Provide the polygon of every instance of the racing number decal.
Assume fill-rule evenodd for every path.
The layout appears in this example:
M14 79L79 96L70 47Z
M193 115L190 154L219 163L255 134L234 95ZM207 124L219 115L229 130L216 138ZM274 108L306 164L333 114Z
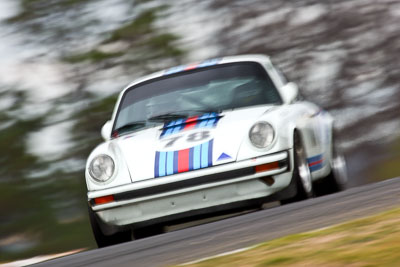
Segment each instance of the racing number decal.
M188 134L187 141L190 142L194 142L201 141L210 137L210 132L208 131L203 131L201 132L196 132L189 135Z
M175 136L175 137L164 139L162 140L165 141L170 141L163 147L166 148L171 147L177 140L183 137L184 136Z
M199 131L201 132L197 132L186 135L175 136L170 138L162 139L162 141L169 141L165 144L164 148L168 148L172 146L178 140L184 137L186 137L186 142L197 142L202 141L209 138L210 136L210 132L208 131Z

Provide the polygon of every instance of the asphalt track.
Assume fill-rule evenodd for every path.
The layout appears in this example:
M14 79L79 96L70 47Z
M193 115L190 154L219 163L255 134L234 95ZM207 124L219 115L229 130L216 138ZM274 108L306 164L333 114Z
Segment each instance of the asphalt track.
M390 180L349 189L343 192L296 203L250 213L218 221L135 241L101 249L96 249L37 264L35 266L134 266L167 266L179 264L250 246L285 235L312 230L343 222L352 219L369 215L400 205L400 178L395 178Z

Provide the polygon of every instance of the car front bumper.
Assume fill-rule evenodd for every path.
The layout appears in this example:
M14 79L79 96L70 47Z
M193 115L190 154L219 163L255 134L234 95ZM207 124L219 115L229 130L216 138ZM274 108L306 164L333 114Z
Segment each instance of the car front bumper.
M293 162L293 152L289 150L251 159L212 167L160 178L156 178L104 190L88 192L89 203L103 224L116 227L130 226L134 227L138 224L162 218L172 217L179 218L192 211L200 210L205 211L217 207L229 207L229 203L237 203L249 200L265 198L288 187L291 181L292 173L290 162ZM94 199L113 195L114 202L96 205ZM269 163L277 163L275 169L257 169L256 166L265 166Z

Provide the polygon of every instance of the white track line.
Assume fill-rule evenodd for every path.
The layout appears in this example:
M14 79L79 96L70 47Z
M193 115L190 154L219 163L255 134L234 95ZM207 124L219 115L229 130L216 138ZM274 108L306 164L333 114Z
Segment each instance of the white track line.
M187 265L194 264L207 260L219 257L233 254L238 253L252 249L258 246L259 245L254 245L249 247L238 249L223 253L208 257L203 258L193 261L185 263L178 265L179 266L183 266Z
M82 251L86 249L76 249L78 250L74 250L62 253L49 255L38 256L28 259L20 260L12 262L1 264L0 263L0 267L14 267L25 266L34 264L38 263L52 259L61 257L77 253Z

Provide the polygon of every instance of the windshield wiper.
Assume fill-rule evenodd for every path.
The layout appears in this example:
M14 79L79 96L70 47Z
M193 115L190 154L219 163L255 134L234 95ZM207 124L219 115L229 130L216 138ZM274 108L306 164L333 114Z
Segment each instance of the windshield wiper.
M174 113L170 112L172 113L167 113L158 115L148 118L148 121L163 121L161 122L167 121L186 118L188 117L188 115L185 111L185 113Z
M114 137L115 135L118 136L122 134L120 133L126 133L131 132L138 129L145 127L146 123L146 121L133 121L135 122L131 122L124 125L115 129L112 134Z

